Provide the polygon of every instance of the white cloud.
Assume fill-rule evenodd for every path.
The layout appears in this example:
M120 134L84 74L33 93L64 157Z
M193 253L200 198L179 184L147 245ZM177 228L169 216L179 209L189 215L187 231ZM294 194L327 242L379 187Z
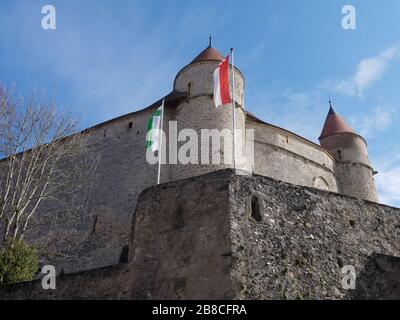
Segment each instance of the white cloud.
M351 122L352 122L352 127L354 127L359 134L365 138L370 138L375 136L376 134L385 130L391 126L393 122L394 113L393 109L384 108L381 106L377 106L371 113L371 115L358 118L353 118Z
M395 45L381 52L377 55L373 57L364 59L359 63L356 71L354 75L348 79L340 82L334 85L333 88L334 91L345 95L354 96L362 96L365 90L374 82L380 79L386 70L388 66L390 61L399 56L400 50L400 45Z
M386 204L394 206L400 207L400 165L397 165L384 170L380 171L376 177L376 183L377 187L380 197L380 202Z

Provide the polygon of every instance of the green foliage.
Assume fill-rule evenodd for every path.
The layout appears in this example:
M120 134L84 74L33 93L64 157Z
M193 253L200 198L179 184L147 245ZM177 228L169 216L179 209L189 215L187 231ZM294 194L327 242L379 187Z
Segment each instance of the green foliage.
M0 249L0 286L2 286L18 282L32 280L39 268L39 261L37 251L21 241L9 241L4 247Z

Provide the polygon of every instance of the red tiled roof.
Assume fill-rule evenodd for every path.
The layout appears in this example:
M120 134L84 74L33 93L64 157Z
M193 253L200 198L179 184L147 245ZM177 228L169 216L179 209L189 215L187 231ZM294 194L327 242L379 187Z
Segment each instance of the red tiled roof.
M224 58L218 51L211 46L209 46L199 54L190 64L192 64L196 62L207 61L222 61Z
M324 126L320 137L318 138L321 139L331 135L341 133L355 133L353 130L345 121L340 115L336 113L332 106L330 106L330 109L326 118Z

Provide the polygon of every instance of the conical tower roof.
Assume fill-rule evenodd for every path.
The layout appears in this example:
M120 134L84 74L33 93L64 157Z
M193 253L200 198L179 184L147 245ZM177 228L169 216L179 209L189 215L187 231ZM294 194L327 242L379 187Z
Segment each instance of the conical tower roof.
M203 61L221 61L224 59L222 55L215 49L214 48L209 46L198 55L190 64Z
M224 58L216 49L212 47L211 39L211 35L210 37L209 43L208 47L203 50L190 64L203 61L222 61Z
M327 116L325 122L321 135L319 138L320 139L324 138L328 136L340 133L355 133L352 128L348 125L342 117L338 114L336 112L332 106L331 101L330 103L330 108Z

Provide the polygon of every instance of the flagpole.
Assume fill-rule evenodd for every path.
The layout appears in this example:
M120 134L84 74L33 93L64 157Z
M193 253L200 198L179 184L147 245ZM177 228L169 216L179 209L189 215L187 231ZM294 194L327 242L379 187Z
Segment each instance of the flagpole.
M162 102L161 113L161 118L160 133L159 146L158 151L159 151L158 170L158 175L157 182L158 186L160 183L161 173L161 169L162 151L162 145L163 131L163 127L164 109L164 104L165 100L164 98Z
M235 77L233 48L231 48L231 56L232 76L232 98L233 118L233 168L236 169L236 125L235 96Z

